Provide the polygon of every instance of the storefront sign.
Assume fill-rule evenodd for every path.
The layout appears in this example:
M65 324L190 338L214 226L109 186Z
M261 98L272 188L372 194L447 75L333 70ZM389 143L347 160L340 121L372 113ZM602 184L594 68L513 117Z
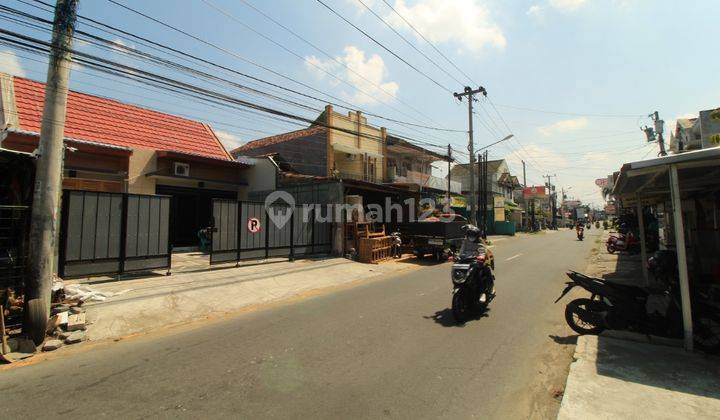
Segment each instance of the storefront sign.
M494 211L494 219L496 222L501 221L505 221L505 212L504 208L495 208Z

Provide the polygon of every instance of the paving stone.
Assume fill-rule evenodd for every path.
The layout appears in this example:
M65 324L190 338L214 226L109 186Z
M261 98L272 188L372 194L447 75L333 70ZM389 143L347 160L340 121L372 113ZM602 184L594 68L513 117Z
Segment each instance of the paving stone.
M72 344L80 342L85 340L87 334L83 331L75 331L71 333L70 333L66 339L65 338L65 343L68 344Z
M75 314L69 315L67 324L66 331L72 331L83 330L87 327L85 325L86 317L86 313Z
M54 340L49 340L44 343L42 349L42 351L53 351L60 348L63 344L63 342L59 340L53 339Z
M85 309L79 306L73 306L69 308L70 313L73 314L85 313Z
M53 306L51 310L51 314L53 315L70 310L70 306L66 304L58 304L54 306Z

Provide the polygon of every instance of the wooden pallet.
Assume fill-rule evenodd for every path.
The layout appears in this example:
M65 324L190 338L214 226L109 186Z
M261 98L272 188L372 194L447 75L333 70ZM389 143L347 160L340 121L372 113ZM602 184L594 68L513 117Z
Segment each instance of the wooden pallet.
M366 263L375 263L392 258L392 252L393 238L390 236L382 236L384 237L361 238L358 239L359 246L358 251L358 261Z

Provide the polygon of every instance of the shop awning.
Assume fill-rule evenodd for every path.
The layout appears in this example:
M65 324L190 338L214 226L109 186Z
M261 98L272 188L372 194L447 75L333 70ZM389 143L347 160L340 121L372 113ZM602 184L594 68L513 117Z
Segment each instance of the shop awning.
M644 263L647 259L642 204L649 202L670 200L672 204L673 226L676 245L675 250L677 255L683 322L685 348L689 350L693 349L693 329L685 233L685 223L682 210L682 197L689 193L707 191L718 188L720 176L720 146L647 160L628 163L623 165L613 189L613 195L622 201L624 207L634 203L636 207L640 237L643 273L647 281L647 269Z
M641 161L627 163L622 166L619 176L613 189L613 195L627 204L634 203L639 193L646 202L656 198L665 198L670 192L670 181L668 173L672 165L677 168L684 193L703 189L713 185L717 185L720 173L720 147L706 149Z

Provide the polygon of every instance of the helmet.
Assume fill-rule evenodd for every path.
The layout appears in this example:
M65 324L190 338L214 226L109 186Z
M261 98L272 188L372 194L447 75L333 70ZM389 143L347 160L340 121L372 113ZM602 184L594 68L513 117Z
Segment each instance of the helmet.
M479 239L481 235L481 233L480 229L475 226L471 224L467 224L462 227L462 230L466 231L465 232L465 237L469 240L473 241L474 242L478 242Z

